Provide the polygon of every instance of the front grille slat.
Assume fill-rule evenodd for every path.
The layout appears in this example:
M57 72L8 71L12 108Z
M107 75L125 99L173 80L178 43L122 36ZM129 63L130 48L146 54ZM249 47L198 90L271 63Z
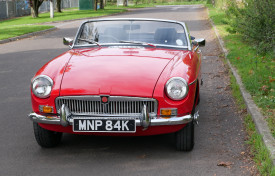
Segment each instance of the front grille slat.
M141 112L142 108L144 104L147 106L150 115L156 115L157 107L157 101L154 99L147 98L129 97L114 97L110 96L109 98L109 102L107 104L103 104L100 97L98 96L76 96L74 97L58 97L56 100L56 107L58 111L64 103L67 107L68 107L72 114L86 115L118 115L127 116L131 115L138 116Z
M92 112L94 112L94 102L91 102L92 109L91 112L93 114Z
M135 102L135 113L138 112L138 102Z

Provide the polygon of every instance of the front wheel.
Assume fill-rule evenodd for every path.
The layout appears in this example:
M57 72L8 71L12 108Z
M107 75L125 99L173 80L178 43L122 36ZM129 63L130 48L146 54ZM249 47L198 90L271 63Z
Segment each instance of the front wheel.
M193 149L194 143L194 123L192 122L190 122L182 129L177 132L176 133L176 149L180 151L191 151Z
M47 148L56 147L60 142L62 137L62 133L60 132L56 132L47 130L39 126L38 123L34 122L33 121L33 126L35 137L36 140L38 144L42 147Z

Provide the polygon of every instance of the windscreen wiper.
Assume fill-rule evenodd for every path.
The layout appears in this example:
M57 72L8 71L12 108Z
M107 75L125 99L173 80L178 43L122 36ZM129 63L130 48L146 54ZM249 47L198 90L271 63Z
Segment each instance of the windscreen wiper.
M102 46L97 42L93 40L89 39L78 38L78 40L87 42L87 43L91 44L95 44L100 47Z
M122 43L126 43L139 44L146 45L156 48L156 45L155 45L151 43L144 42L138 41L128 41L122 40L118 42Z

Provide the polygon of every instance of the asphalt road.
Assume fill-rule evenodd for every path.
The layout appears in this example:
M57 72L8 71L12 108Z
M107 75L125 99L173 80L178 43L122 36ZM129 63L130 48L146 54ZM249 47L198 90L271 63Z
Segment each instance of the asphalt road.
M208 21L206 9L201 6L170 6L135 10L115 17L139 17L160 18L185 21L189 27L191 34L197 38L206 38L207 46L202 49L203 55L202 72L204 81L204 85L201 89L200 124L195 128L195 146L193 151L188 153L175 151L173 134L144 137L106 137L84 136L65 134L60 147L49 149L43 149L38 146L33 136L32 122L27 119L27 115L31 110L31 106L29 90L30 80L37 70L45 63L68 49L67 47L62 45L62 36L73 37L81 21L54 23L59 29L43 35L0 45L0 120L0 175L50 175L54 176L59 175L95 175L99 176L104 175L195 175L211 176L240 175L252 175L256 174L245 143L246 135L244 131L242 118L235 106L230 90L228 72L219 56L221 52L214 34ZM218 164L224 164L229 166L218 166Z

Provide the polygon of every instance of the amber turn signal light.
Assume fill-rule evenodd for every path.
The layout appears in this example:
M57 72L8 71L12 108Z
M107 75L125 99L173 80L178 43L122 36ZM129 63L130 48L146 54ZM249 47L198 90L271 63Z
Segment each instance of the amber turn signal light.
M161 116L165 117L166 118L170 118L172 116L176 116L177 114L177 109L175 108L162 108L164 109L160 109L160 112Z
M40 105L39 107L39 111L43 113L53 113L53 107L49 106Z
M170 116L172 112L171 109L162 109L161 111L161 115Z

